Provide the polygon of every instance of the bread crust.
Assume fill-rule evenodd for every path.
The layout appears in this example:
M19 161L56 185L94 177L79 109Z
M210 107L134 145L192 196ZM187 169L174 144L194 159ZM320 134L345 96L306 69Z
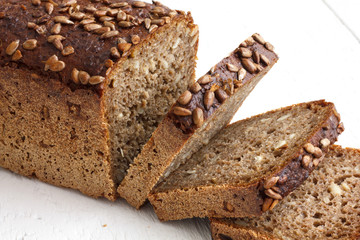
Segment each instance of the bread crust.
M311 164L307 167L302 166L302 160L305 155L310 155L300 146L289 159L281 166L267 175L253 181L247 184L238 185L234 184L229 184L193 187L194 188L168 190L163 192L159 191L155 188L149 196L149 200L153 207L158 217L161 221L174 220L196 217L250 217L259 216L268 209L263 208L264 201L268 198L264 184L266 180L275 177L280 177L276 184L272 186L277 188L277 192L282 198L286 196L300 185L303 181L307 179L310 173L315 169L315 165ZM320 140L327 138L333 145L341 131L339 129L340 121L340 117L333 104L322 100L308 103L301 103L310 109L313 105L319 105L330 108L322 123L310 134L306 142L320 148ZM292 108L294 105L277 110L269 111L272 112L279 111ZM322 147L322 153L328 152L328 147Z
M204 114L204 121L200 129L208 132L213 131L214 134L228 124L235 113L246 97L252 90L260 79L266 74L277 61L278 57L274 52L269 50L262 44L257 42L251 37L252 42L248 44L255 52L259 52L270 61L265 65L255 64L258 68L253 72L247 71L246 77L242 79L243 83L235 93L222 102L215 99L211 107L207 108L204 100L206 93L218 85L223 88L229 80L233 83L237 82L238 72L233 72L229 70L228 64L236 65L240 69L245 67L241 61L245 58L239 57L238 49L232 52L229 56L217 64L215 70L211 70L207 73L213 77L212 81L202 85L202 90L193 95L192 99L188 104L182 105L176 103L156 130L149 141L144 147L141 152L130 167L127 175L121 183L118 189L119 195L127 200L128 203L137 208L140 208L146 200L151 190L169 168L174 167L171 162L177 157L186 159L191 152L184 150L191 145L191 151L197 151L209 139L202 139L196 134L199 128L195 126L191 115L183 116L174 115L174 111L176 107L181 107L185 111L192 111L196 108L201 108ZM189 91L195 92L190 87Z

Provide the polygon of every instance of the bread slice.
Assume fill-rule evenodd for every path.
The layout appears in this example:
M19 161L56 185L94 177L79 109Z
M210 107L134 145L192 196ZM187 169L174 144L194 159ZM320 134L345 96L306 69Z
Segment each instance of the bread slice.
M135 207L139 208L145 201L149 193L162 176L166 176L184 162L204 145L218 132L227 125L244 100L259 81L270 69L278 59L277 55L273 52L273 46L267 42L257 33L245 41L227 57L214 66L211 70L180 96L177 102L159 126L129 169L127 175L118 188L119 194Z
M54 185L76 189L92 197L105 197L113 200L117 197L116 188L125 175L127 169L144 144L148 141L152 133L182 92L195 82L195 63L199 33L190 13L172 10L156 1L152 4L139 1L104 1L74 0L58 1L0 0L0 166L25 176L34 177Z
M333 104L322 100L313 102L299 104L275 110L234 123L222 130L205 146L191 157L191 159L181 166L155 187L149 198L160 220L172 220L196 217L236 217L259 216L277 203L301 184L309 175L322 159L329 145L335 142L339 134L343 129L342 124L339 124L340 118Z
M330 150L325 159L304 184L284 199L277 207L258 218L228 219L211 219L211 223L212 235L214 240L238 240L245 239L254 240L287 239L360 239L360 150L348 148L344 149L339 146L331 146Z

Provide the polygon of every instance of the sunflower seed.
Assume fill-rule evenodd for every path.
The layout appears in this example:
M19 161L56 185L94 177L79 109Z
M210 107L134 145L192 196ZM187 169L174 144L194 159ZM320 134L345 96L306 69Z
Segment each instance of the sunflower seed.
M210 75L205 75L201 77L197 82L197 83L202 84L206 84L212 82L212 79Z
M96 9L98 8L96 8L93 6L87 6L89 7L85 7L84 9L86 12L93 13L98 10Z
M58 57L56 55L52 55L45 63L45 66L44 71L48 71L51 65L53 65L58 61Z
M236 66L232 64L228 63L226 65L228 70L232 72L238 72L239 70L240 69Z
M268 179L266 179L264 183L264 187L265 189L269 189L276 185L277 181L279 180L279 176L275 176L277 177L272 177Z
M67 56L73 54L74 52L74 48L72 46L68 46L66 47L62 50L62 54L63 56Z
M111 30L115 30L116 28L115 24L111 22L105 21L104 24L105 27L109 27Z
M320 159L318 158L314 158L312 164L313 162L313 164L316 168L320 162Z
M208 91L210 90L206 91L205 95L204 96L204 105L207 110L209 110L213 104L215 96L214 92L212 91Z
M121 56L117 48L116 47L112 47L110 50L110 53L112 57L116 58L120 58Z
M62 61L58 61L53 64L49 66L51 67L49 69L54 72L59 72L63 70L66 66L64 62Z
M246 73L247 73L245 69L243 68L241 68L238 72L238 80L241 81L246 77Z
M80 24L82 25L86 25L91 24L96 22L95 19L85 19L81 21Z
M104 77L100 76L92 76L89 80L89 84L94 85L98 84L104 81L105 79Z
M260 64L260 56L259 52L258 52L254 50L252 57L254 62L258 64L259 62Z
M323 155L323 154L322 150L318 147L314 147L314 154L313 152L314 157L319 158Z
M43 26L37 26L36 25L35 30L38 34L43 35L47 32L47 29L45 25L41 25Z
M134 7L141 8L146 7L146 3L141 1L136 1L132 3L133 8Z
M6 54L11 56L12 55L13 55L19 46L20 40L14 40L16 41L11 42L6 49Z
M23 57L21 51L20 50L16 50L14 54L12 56L12 61L17 61L21 59Z
M51 43L52 43L57 39L61 41L65 40L66 38L61 35L50 35L47 39L48 42Z
M126 28L134 26L134 24L128 21L121 21L117 24L121 27Z
M107 12L107 10L98 10L94 12L94 15L99 18L105 16L106 16Z
M75 12L71 14L70 13L70 18L77 20L82 20L85 16L85 14L81 12Z
M266 42L264 46L265 46L266 49L272 52L274 51L274 48L272 44L268 42Z
M165 20L163 19L152 19L151 22L151 24L154 24L161 25L161 26L165 24Z
M114 3L109 6L112 8L121 8L129 5L128 4L127 2L120 2L118 3Z
M58 23L65 24L73 25L74 23L73 21L69 20L69 18L65 16L55 16L53 19L54 21Z
M265 41L261 35L257 33L256 33L252 35L253 39L259 43L263 45L265 44Z
M149 33L151 33L155 31L158 27L158 25L151 25L149 29Z
M269 206L269 210L273 210L273 209L279 202L279 200L275 199L272 203L270 207Z
M155 7L150 11L154 14L161 15L165 15L165 9L161 7L157 6L158 7Z
M55 35L58 35L61 31L61 24L60 23L56 23L51 29L51 33Z
M60 39L59 38L55 38L52 42L55 47L59 50L62 51L63 49L63 44L62 44Z
M168 16L173 17L179 14L174 10L171 10L168 14Z
M127 15L124 11L120 10L119 11L117 15L117 21L125 21L127 17Z
M173 113L176 115L181 116L188 116L192 114L193 113L189 110L188 109L177 106L176 105L173 109Z
M191 100L192 99L192 95L190 91L186 90L178 99L178 102L183 105L184 105L188 104Z
M257 68L252 61L247 58L242 58L241 60L242 64L246 70L252 74L256 72L257 70Z
M265 212L268 210L269 210L270 207L274 200L271 198L265 198L262 206L262 211Z
M246 48L247 47L247 43L245 41L243 42L238 46Z
M60 13L64 13L68 11L69 9L69 7L65 7L61 8L57 11Z
M96 34L102 35L103 34L107 32L111 31L110 27L100 27L102 28L95 29L93 32Z
M268 66L270 63L269 59L264 55L262 54L260 54L260 59L262 63L266 66Z
M190 88L190 90L192 93L196 93L200 91L202 88L199 84L200 83L195 82Z
M221 103L223 103L228 97L227 93L223 90L219 88L219 89L216 90L215 93L217 100Z
M324 148L328 147L331 143L329 139L325 138L321 140L320 143L322 148Z
M106 39L117 36L119 35L119 31L107 31L109 32L104 32L106 33L102 34L100 38L102 39Z
M26 40L23 44L24 45L22 45L25 50L32 50L36 48L37 44L37 40L35 39L28 39L30 40Z
M304 168L308 168L310 163L312 162L312 158L308 155L304 155L306 156L303 156L302 161L302 165Z
M313 146L311 143L306 143L304 146L304 148L308 153L313 154L315 150L314 144Z
M94 23L90 24L84 25L84 28L85 30L90 32L95 30L98 29L102 28L102 25L98 24L95 24Z
M50 15L51 15L54 9L54 5L53 4L48 2L48 3L45 4L45 8L47 13Z
M124 52L122 53L126 52L131 48L132 44L130 43L119 43L118 45L118 49L122 52Z
M162 19L164 19L166 24L171 22L171 18L169 17L162 17Z
M240 47L239 51L238 52L240 53L241 57L248 58L250 58L252 55L252 51L249 49L244 47Z
M150 18L146 18L144 21L145 28L148 29L150 28L151 24L151 19Z
M119 10L117 9L110 9L107 11L107 15L112 16L110 17L114 17L118 14Z
M112 67L114 63L111 59L108 59L105 61L105 65L107 68L111 68Z
M71 73L71 77L73 81L75 84L79 84L79 70L75 68L74 67Z
M27 25L28 28L31 29L35 29L37 26L37 24L33 22L28 22Z
M244 42L248 45L246 46L251 46L255 44L255 40L251 37L248 37Z
M203 110L200 108L195 108L193 111L192 116L194 124L198 127L201 127L204 121L204 119Z
M90 77L90 76L87 72L83 71L80 71L78 75L79 81L84 85L88 84Z
M100 17L99 20L100 21L102 22L109 21L113 20L115 18L108 16L102 16L104 17Z
M274 199L281 200L282 198L282 196L278 193L277 193L271 189L266 189L265 192L266 195Z

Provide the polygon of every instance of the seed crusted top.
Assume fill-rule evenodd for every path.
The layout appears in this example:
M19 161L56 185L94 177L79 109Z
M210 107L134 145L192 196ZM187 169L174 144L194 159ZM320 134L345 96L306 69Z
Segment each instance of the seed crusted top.
M43 0L39 1L17 0L0 0L0 66L8 66L12 67L25 66L36 74L60 80L74 89L81 88L92 88L101 94L104 87L104 81L114 64L109 64L110 60L114 62L122 58L131 57L132 49L142 41L147 38L160 27L176 19L186 19L192 24L192 17L180 11L171 10L158 2L151 4L140 1L102 0ZM79 81L84 75L91 77L91 81ZM48 61L56 58L52 56L56 56L57 61Z
M181 96L171 110L170 115L176 126L183 130L184 133L189 133L200 127L204 121L210 117L221 105L224 102L247 82L261 72L264 71L267 66L271 65L277 61L278 57L274 52L274 47L263 39L260 34L256 33L240 44L238 48L233 51L229 56L214 66L192 86L191 85L186 93L186 99L191 99L188 101L184 101L184 95ZM186 112L188 114L182 114Z

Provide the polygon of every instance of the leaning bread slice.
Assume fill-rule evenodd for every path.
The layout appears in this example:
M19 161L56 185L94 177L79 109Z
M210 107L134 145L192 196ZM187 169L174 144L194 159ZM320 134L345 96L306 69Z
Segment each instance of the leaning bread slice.
M269 209L274 207L282 198L290 193L304 181L323 158L328 146L336 141L343 128L342 124L339 124L340 118L333 104L322 100L313 102L298 104L272 111L243 120L230 125L224 129L205 146L191 157L191 159L181 166L155 187L149 198L160 220L172 220L196 217L239 217L258 216Z
M227 125L244 100L260 80L270 69L278 59L277 55L273 52L273 46L267 42L258 34L254 34L246 40L234 51L227 57L214 66L211 70L180 96L178 100L153 134L150 139L129 169L127 175L118 188L118 193L132 205L138 208L145 202L149 193L162 176L166 176L184 162L204 145L219 131Z
M281 204L274 209L257 218L229 219L211 219L211 227L214 240L240 240L244 239L255 240L286 239L290 240L301 239L360 239L360 150L356 149L343 149L338 146L332 146L323 163L314 172L304 184L283 200Z

